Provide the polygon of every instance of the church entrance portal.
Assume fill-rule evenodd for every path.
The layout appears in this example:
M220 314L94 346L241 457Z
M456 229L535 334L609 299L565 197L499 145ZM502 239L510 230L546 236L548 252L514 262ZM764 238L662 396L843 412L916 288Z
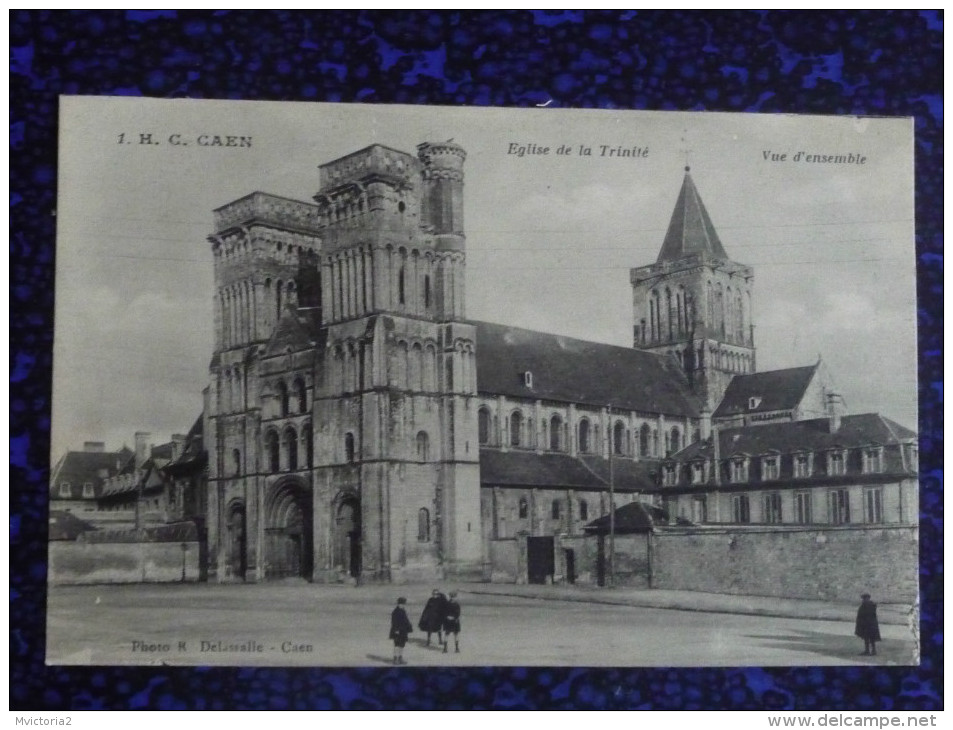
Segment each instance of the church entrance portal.
M308 488L298 480L291 480L278 483L273 489L271 498L266 506L265 546L265 578L302 577L311 581L313 570L313 554L312 499Z
M361 570L361 509L360 500L355 497L346 497L338 504L335 523L334 566L345 574L356 578L360 576Z

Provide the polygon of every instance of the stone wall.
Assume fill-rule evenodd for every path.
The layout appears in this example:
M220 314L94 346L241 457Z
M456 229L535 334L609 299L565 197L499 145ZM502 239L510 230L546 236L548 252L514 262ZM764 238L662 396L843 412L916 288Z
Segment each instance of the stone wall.
M525 539L521 541L517 539L503 539L489 541L490 581L497 583L526 583L525 547ZM524 551L520 550L520 542L523 543Z
M200 581L199 542L164 542L106 543L92 544L70 541L56 541L49 544L48 582L52 585L159 582L179 582L183 580L183 564L186 582Z
M911 603L916 599L918 586L918 528L910 526L869 526L823 527L814 526L801 528L695 528L657 533L652 537L652 584L654 588L839 601L856 601L863 592L870 592L878 603Z
M568 550L573 552L574 584L598 586L599 572L598 568L599 550L599 541L603 540L603 551L608 554L610 542L608 536L587 535L589 536L560 536L556 544L556 582L568 583L570 578ZM629 535L616 535L614 540L615 566L615 586L635 587L642 588L649 586L648 536L643 534ZM606 585L610 584L608 563L604 568Z

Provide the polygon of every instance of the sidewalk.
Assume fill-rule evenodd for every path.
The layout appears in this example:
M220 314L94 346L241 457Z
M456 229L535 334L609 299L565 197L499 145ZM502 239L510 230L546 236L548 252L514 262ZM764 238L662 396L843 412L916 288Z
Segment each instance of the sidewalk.
M585 586L512 584L461 584L458 590L462 593L519 597L527 599L577 602L689 611L854 622L858 604L815 600L752 596L641 588L602 588ZM879 623L907 625L909 604L878 604Z

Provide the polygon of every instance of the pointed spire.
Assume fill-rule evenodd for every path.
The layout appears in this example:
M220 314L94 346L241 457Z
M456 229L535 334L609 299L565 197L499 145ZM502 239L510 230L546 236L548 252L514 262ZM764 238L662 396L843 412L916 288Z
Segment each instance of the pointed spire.
M692 179L690 173L690 167L686 165L684 180L657 262L674 261L696 253L707 253L714 257L724 259L728 258Z

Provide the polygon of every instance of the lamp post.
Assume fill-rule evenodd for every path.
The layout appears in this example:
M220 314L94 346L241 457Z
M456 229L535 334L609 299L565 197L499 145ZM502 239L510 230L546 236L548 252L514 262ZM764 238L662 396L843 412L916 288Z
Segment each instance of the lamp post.
M614 509L614 468L613 457L614 445L613 441L614 437L614 433L611 420L611 403L607 406L609 416L607 434L608 432L609 450L608 460L609 462L609 494L610 498L609 513L609 586L613 588L615 583L614 562L615 511Z

